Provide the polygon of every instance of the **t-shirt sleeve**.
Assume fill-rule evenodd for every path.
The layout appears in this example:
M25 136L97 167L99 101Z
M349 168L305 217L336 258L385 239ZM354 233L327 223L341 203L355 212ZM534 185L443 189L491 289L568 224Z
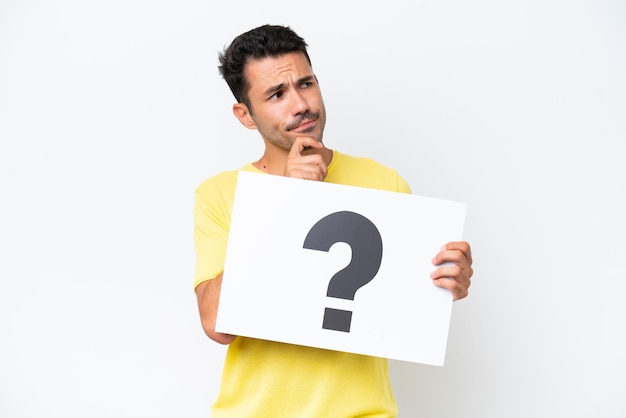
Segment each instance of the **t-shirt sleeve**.
M193 212L194 224L194 241L196 253L196 265L194 279L194 289L198 284L216 277L223 271L230 224L230 213L219 195L213 190L209 190L199 188L196 192Z

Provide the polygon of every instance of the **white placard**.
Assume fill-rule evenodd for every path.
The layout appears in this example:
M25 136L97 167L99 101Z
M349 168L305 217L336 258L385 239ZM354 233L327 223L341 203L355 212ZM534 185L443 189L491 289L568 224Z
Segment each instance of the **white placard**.
M237 335L434 365L443 365L448 335L452 304L451 292L435 286L428 275L435 269L431 261L444 243L462 239L466 208L464 203L419 196L242 171L239 173L224 271L216 330Z

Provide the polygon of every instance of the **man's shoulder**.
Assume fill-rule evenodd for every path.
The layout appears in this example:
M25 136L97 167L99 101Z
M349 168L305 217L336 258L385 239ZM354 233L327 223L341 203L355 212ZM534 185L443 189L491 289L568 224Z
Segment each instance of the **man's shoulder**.
M209 177L202 181L196 188L196 194L205 195L215 194L234 193L235 188L237 183L238 173L243 170L251 170L251 164L247 164L236 170L229 170L220 172Z
M368 157L361 157L345 154L341 152L334 151L333 160L328 172L327 181L333 183L372 188L384 190L404 192L410 192L410 188L406 182L399 174L396 170Z
M359 156L343 153L343 152L334 150L334 155L333 160L339 165L343 165L358 166L366 168L372 168L379 169L391 172L396 172L396 170L386 165L385 165L374 159L369 157Z
M197 194L199 192L226 187L232 184L236 184L238 170L233 170L229 171L224 171L213 175L205 179L197 186L196 190Z

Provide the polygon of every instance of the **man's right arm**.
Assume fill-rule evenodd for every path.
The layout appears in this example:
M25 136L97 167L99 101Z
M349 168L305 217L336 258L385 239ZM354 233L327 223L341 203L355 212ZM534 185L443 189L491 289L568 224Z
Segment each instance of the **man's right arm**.
M220 295L222 279L222 272L218 276L213 279L204 281L196 286L195 291L197 298L201 322L204 331L209 338L221 344L230 344L237 336L216 332L215 327Z

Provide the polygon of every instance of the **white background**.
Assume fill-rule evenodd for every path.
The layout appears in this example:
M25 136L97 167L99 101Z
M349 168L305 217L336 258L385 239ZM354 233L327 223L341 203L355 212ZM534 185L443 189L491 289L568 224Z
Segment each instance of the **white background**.
M416 193L469 203L465 234L473 247L475 273L470 297L454 304L445 368L391 361L392 382L403 417L623 417L626 412L625 273L626 257L624 141L626 137L626 4L616 0L446 1L333 3L165 1L115 0L106 2L2 0L0 8L0 417L205 417L217 391L224 349L202 335L192 290L194 257L191 214L194 189L205 177L256 159L263 149L256 133L243 129L231 114L232 97L216 71L216 53L238 33L264 23L287 23L307 39L329 112L325 143L347 153L372 157L399 170Z

